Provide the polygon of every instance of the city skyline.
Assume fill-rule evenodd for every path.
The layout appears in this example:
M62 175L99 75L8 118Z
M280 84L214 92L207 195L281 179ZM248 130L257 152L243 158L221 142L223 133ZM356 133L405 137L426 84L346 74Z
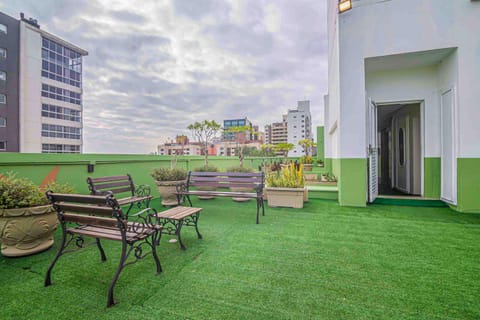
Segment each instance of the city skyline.
M42 29L79 45L90 53L84 64L84 153L150 153L160 143L177 134L188 134L187 125L198 120L210 119L218 121L245 115L255 120L261 128L295 105L296 100L309 99L312 104L312 123L315 128L322 121L323 95L326 91L327 74L325 4L309 1L267 3L254 1L146 1L137 7L122 1L17 1L0 4L0 11L17 18L22 11L26 17L37 19Z

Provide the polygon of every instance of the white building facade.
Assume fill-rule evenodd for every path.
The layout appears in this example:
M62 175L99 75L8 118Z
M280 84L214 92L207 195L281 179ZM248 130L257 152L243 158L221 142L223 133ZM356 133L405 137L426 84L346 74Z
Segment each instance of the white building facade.
M86 51L42 30L38 27L22 20L20 24L20 113L20 152L45 153L80 153L82 149L82 57L88 54Z
M325 100L325 154L327 166L339 179L339 202L343 205L364 206L383 193L391 192L427 198L440 199L459 211L480 212L480 197L473 195L480 182L480 142L479 109L480 93L476 84L480 83L480 37L473 34L471 30L480 30L480 1L422 0L393 0L389 1L363 0L352 1L350 10L338 13L338 0L328 0L328 37L329 49L328 94Z
M298 145L298 141L305 139L312 139L312 123L310 109L310 101L307 100L303 101L297 101L297 109L288 110L287 119L286 118L287 126L287 143L290 143L294 145L294 149L288 152L288 157L299 157L305 155L305 152L302 146Z

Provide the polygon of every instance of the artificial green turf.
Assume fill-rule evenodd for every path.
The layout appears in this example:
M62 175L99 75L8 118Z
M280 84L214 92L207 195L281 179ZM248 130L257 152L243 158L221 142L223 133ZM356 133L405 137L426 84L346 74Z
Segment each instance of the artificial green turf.
M261 224L255 225L255 203L236 203L227 198L204 201L195 200L194 205L204 207L199 224L203 239L198 241L193 228L184 227L183 236L187 250L180 250L178 244L168 243L169 235L162 238L160 256L164 272L156 277L151 257L125 268L117 284L115 294L119 303L112 308L106 308L106 293L118 261L119 243L104 241L108 261L102 264L95 246L61 257L52 275L53 286L43 288L44 274L58 247L58 234L53 249L30 257L15 259L0 258L0 319L304 319L480 319L480 215L456 213L447 208L424 208L375 205L364 208L339 207L335 201L312 200L302 209L266 208L266 216L261 218Z

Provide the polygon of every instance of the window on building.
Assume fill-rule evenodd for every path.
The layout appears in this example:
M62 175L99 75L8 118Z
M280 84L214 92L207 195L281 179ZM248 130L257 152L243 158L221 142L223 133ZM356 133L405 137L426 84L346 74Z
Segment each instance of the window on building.
M2 117L0 117L0 127L6 127L6 118Z
M42 144L42 153L80 153L80 147L79 145L75 145L55 144Z
M0 151L6 151L7 146L7 142L5 141L0 141Z
M72 139L81 139L81 130L80 128L70 127L58 125L46 124L42 124L42 136L45 137L59 138Z
M43 97L45 97L75 104L80 105L81 105L81 94L73 91L68 90L45 84L42 84L42 91L41 93Z
M46 38L42 38L42 76L50 79L68 84L81 88L82 58L81 54L69 49Z
M4 94L0 94L0 104L6 104L6 95Z
M7 26L3 24L0 24L0 33L8 34L7 33Z
M7 49L5 48L0 48L0 59L6 59L7 57Z
M74 110L69 108L46 104L42 104L42 116L52 118L65 120L79 122L81 121L81 112L77 110Z
M6 81L6 78L7 76L6 72L2 71L0 71L0 80L2 81Z

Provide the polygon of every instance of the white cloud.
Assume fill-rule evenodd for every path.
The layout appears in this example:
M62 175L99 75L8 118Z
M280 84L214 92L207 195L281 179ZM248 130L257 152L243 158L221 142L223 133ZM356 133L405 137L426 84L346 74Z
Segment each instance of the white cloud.
M89 55L84 58L84 139L86 152L129 153L147 153L156 150L156 146L179 133L189 133L185 126L196 120L213 119L219 122L231 117L246 117L262 127L267 123L281 120L281 115L296 105L296 100L311 99L314 127L321 119L320 112L327 83L325 5L324 1L312 0L280 1L252 0L145 0L138 2L123 0L34 1L20 0L0 5L0 10L17 18L20 11L38 19L42 28L89 51Z

